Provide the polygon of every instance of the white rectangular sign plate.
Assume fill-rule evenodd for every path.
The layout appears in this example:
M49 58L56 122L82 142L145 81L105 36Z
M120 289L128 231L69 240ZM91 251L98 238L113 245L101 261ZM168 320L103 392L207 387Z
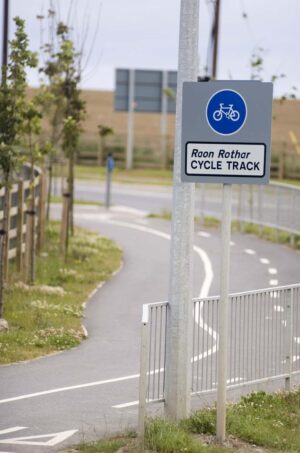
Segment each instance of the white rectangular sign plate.
M266 160L266 144L227 143L186 143L185 166L185 175L204 176L210 175L213 176L250 177L262 178L265 176Z

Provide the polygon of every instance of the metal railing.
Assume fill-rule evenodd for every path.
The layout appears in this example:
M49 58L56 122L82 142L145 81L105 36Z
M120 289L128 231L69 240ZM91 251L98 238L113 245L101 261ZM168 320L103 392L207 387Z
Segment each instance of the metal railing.
M287 232L292 235L300 235L300 187L276 183L272 183L266 186L248 185L239 185L233 186L233 203L232 217L242 223L245 222L255 224L262 227L268 227ZM201 218L208 215L220 218L222 210L221 207L221 186L211 185L197 184L197 200L196 209Z
M234 294L229 296L229 341L228 374L227 378L228 388L245 387L245 391L253 384L280 379L285 379L286 388L289 388L292 375L300 374L300 284ZM217 384L218 320L219 297L209 297L204 299L193 299L193 306L194 321L193 326L192 376L191 389L193 394L216 392ZM164 401L165 372L166 331L168 312L168 302L145 305L143 322L145 351L147 356L146 365L146 401L152 402Z

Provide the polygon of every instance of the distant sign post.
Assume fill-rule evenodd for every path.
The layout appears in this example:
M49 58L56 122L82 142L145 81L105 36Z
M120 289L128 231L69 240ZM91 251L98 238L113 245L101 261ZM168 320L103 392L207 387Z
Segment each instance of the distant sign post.
M181 177L183 182L223 183L222 220L222 236L219 320L218 383L217 406L217 437L222 443L225 439L226 411L227 351L228 327L228 308L231 218L231 200L232 184L265 184L269 183L270 165L270 151L273 87L271 83L264 83L257 81L214 81L203 83L187 82L183 84L182 129L182 144Z
M177 86L177 71L172 71L150 70L116 69L115 110L118 111L124 111L128 112L128 131L127 136L126 169L132 168L133 154L133 146L134 112L155 113L161 113L161 143L163 159L165 161L166 155L167 113L175 113L176 107L175 100L167 96L165 92L166 88L170 88L175 94Z

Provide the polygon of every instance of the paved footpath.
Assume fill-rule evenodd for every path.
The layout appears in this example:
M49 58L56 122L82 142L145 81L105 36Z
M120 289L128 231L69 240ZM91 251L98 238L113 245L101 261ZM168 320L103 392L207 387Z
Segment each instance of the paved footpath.
M137 406L119 406L136 400L138 392L139 341L142 304L167 299L170 223L146 217L139 212L118 207L109 212L94 206L76 206L76 223L96 231L115 240L124 249L124 262L121 271L95 293L87 307L84 322L90 337L79 347L62 353L30 362L0 367L1 384L0 391L0 452L20 452L25 453L54 452L85 439L90 440L131 427L135 427L137 418ZM233 236L232 251L232 275L239 276L231 282L231 292L270 286L270 281L285 284L297 282L300 255L295 251L263 241L251 236L237 235ZM219 255L220 243L219 230L195 232L195 243L202 251L195 251L194 282L194 295L198 296L202 290L210 294L219 293Z

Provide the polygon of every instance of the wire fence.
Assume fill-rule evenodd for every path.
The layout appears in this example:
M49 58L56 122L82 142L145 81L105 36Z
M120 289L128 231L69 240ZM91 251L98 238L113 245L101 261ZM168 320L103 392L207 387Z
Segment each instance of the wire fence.
M229 344L227 384L229 388L245 387L245 392L252 384L268 382L279 379L284 379L286 383L286 388L289 388L292 376L300 373L300 284L290 286L233 294L229 298ZM193 300L193 348L191 360L192 372L191 393L196 394L204 394L217 391L218 320L219 297L209 297L209 298ZM168 302L144 306L148 312L147 321L144 325L147 330L147 386L146 399L151 402L164 401L165 379L165 371L166 331L168 319Z

